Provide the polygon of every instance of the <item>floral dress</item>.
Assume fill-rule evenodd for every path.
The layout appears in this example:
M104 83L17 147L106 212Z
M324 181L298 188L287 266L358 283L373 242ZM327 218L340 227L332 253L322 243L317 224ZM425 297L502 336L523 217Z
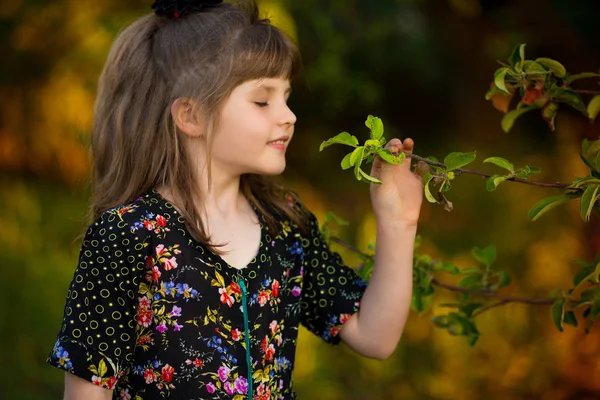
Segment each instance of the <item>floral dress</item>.
M310 213L311 235L303 235L291 221L282 219L280 233L274 238L268 234L265 217L255 208L261 227L261 244L257 255L244 269L236 269L194 240L186 229L182 216L156 190L150 190L131 203L107 211L89 227L82 245L79 262L68 292L62 326L47 362L102 387L114 390L113 399L261 399L293 399L292 376L299 322L328 343L335 344L340 341L338 334L342 326L357 310L366 285L351 268L345 266L337 253L332 253L320 235L316 218Z

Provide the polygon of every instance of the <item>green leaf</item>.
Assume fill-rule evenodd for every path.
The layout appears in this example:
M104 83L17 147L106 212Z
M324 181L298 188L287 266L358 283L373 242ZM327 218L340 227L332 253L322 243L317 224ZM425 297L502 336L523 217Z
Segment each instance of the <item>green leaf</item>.
M533 110L537 108L530 106L525 106L518 109L512 110L506 114L503 118L501 122L501 126L504 132L508 133L513 126L516 119L525 113Z
M343 132L330 139L321 143L319 151L321 151L325 148L333 144L342 144L355 147L359 144L358 139L354 136L347 132Z
M436 315L432 320L434 323L435 324L439 327L445 328L448 324L448 316L446 315Z
M477 342L480 335L478 334L480 333L471 333L467 335L467 342L470 346L474 346Z
M482 277L479 275L469 275L461 280L458 284L459 287L469 289L477 290L482 288L482 281L481 283Z
M573 283L575 287L576 287L588 280L594 272L595 270L595 266L593 265L587 265L579 270L575 275L573 278Z
M554 100L558 102L564 103L569 105L577 110L587 114L586 106L583 100L580 95L572 90L568 89L560 89L557 94L553 96Z
M401 164L403 159L407 158L406 157L405 153L401 153L398 157L393 154L388 150L386 149L382 149L376 154L379 156L385 161L388 163L396 165Z
M563 332L563 324L565 309L565 298L558 298L554 303L551 310L551 316L554 323L557 328L560 332Z
M494 191L498 186L500 184L506 180L507 180L507 177L498 175L494 175L488 179L486 185L486 190L489 191Z
M351 157L353 153L349 153L342 159L341 164L341 166L343 170L345 170L350 168L354 165L351 164Z
M581 198L580 203L580 214L582 219L587 222L590 218L593 207L595 203L598 198L598 193L600 186L596 184L588 185Z
M443 162L446 166L447 171L455 170L464 166L474 161L476 157L476 151L470 153L454 152L445 157L444 162Z
M481 303L470 303L460 308L460 311L464 313L468 318L472 317L473 312L482 307L484 305Z
M460 273L464 275L475 274L481 276L483 276L484 271L480 268L479 267L475 267L473 268L464 268L460 270Z
M425 195L427 200L431 203L437 203L437 201L433 195L432 194L429 185L432 179L433 181L434 177L435 176L431 175L426 179L424 186Z
M512 279L510 275L505 271L500 271L496 274L498 278L498 282L494 285L496 289L507 286L511 283Z
M351 162L354 166L354 174L356 178L360 181L361 179L361 175L359 171L361 171L360 167L362 163L364 155L364 147L360 146L353 152L351 158Z
M491 163L508 170L512 172L514 171L514 165L507 160L503 158L499 157L489 157L482 162L485 163Z
M553 102L549 103L547 106L542 109L542 116L548 123L551 130L554 131L555 127L555 120L559 106L557 103Z
M360 176L369 182L371 182L377 184L381 184L384 183L380 180L367 174L361 169L359 169Z
M371 130L371 138L377 140L378 140L382 137L384 132L384 128L382 120L380 118L369 115L367 118L366 122L366 126Z
M362 160L364 153L364 148L363 146L359 146L351 153L350 160L350 165L355 166L359 160Z
M525 60L523 66L524 71L528 74L537 75L546 73L546 70L538 63L534 61L530 60Z
M518 44L514 49L511 55L508 60L509 65L518 72L522 72L523 64L525 57L525 50L526 44Z
M535 167L531 166L530 168L529 166L529 175L537 174L541 173L542 169L539 167ZM528 167L527 165L526 167Z
M431 296L425 296L421 287L418 286L413 289L413 295L411 301L411 307L420 314L424 312L430 307L431 303Z
M438 264L433 267L434 272L435 271L443 271L451 274L454 275L458 274L460 272L459 268L455 265L451 263L441 263L443 264Z
M482 249L478 247L474 247L471 252L475 259L480 262L487 266L492 265L496 259L496 249L494 245L490 245Z
M567 311L564 316L563 322L566 324L573 325L571 326L577 327L578 323L575 315L573 311Z
M542 65L552 72L558 77L563 78L566 74L566 70L564 66L559 62L555 60L549 58L541 57L542 58L538 58L534 61Z
M510 94L510 93L506 87L505 81L505 77L509 70L509 69L505 67L499 69L495 72L494 81L495 85L503 92L506 94Z
M585 79L589 78L600 77L600 74L597 73L587 72L571 75L566 79L565 78L565 83L569 84L576 80Z
M597 95L592 98L588 104L587 109L588 116L591 122L594 122L597 116L600 112L600 95Z
M572 199L568 197L563 195L555 195L542 199L531 208L528 213L528 217L534 221L538 219L541 215L553 208L559 205L567 202Z
M592 143L597 142L599 141L591 141L586 138L584 138L582 142L582 153L585 155L587 155L589 149L592 145Z

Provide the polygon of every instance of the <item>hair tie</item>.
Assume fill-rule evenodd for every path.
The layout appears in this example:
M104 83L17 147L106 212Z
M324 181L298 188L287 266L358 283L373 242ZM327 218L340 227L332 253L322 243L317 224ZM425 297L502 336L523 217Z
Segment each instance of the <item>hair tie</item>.
M152 6L156 15L165 16L172 19L176 19L202 10L208 7L212 7L222 3L222 0L155 0Z

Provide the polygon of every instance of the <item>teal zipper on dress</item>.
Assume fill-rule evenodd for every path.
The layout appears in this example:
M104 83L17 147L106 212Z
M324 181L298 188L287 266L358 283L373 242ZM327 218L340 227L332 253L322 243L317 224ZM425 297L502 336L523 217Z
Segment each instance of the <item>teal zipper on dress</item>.
M238 279L238 283L242 291L242 302L244 322L244 333L246 348L246 360L248 368L248 376L247 380L248 384L248 399L251 400L252 398L252 369L250 355L250 346L248 313L247 300L247 289L245 284L243 278Z

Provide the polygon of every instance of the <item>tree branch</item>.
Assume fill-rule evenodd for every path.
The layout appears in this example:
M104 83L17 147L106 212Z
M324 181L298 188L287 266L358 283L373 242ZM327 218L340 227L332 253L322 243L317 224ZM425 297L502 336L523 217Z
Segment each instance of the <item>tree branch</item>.
M501 301L485 307L477 312L479 314L488 309L509 303L521 303L535 305L550 305L554 303L553 299L543 298L528 298L509 296L489 291L468 289L442 282L434 278L431 281L432 284L448 290L476 296L480 296L498 299ZM354 246L336 237L330 237L330 241L340 245L364 257L373 257L365 253Z
M510 302L522 303L534 305L550 305L555 302L551 299L546 299L526 298L509 296L489 291L484 291L474 290L463 288L445 283L440 281L436 279L432 279L431 283L437 286L444 288L448 290L459 292L476 296L481 296L499 299L503 301L503 305Z
M520 178L513 177L506 180L508 181L512 181L531 185L544 187L565 188L572 184L559 182L555 183L549 183L539 182L521 179ZM453 171L455 175L459 175L463 173L477 175L488 178L494 175L494 174L484 172L470 169L459 168ZM414 159L418 161L422 161L428 164L441 167L446 169L446 165L442 163L433 161L423 157L413 154L406 154L406 156Z
M595 94L600 94L600 91L594 90L588 90L582 89L584 90L579 89L577 90L572 90L575 92L583 94L592 94L597 95Z

